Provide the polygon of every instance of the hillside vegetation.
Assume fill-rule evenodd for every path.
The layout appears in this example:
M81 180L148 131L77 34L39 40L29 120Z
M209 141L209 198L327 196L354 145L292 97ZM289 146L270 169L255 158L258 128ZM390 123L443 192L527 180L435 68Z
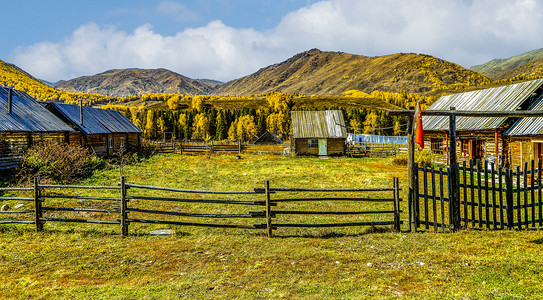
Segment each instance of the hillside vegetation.
M148 70L144 69L123 69L121 70L112 70L92 76L85 76L61 82L54 87L60 90L70 92L80 92L123 97L128 96L134 96L155 93L184 94L194 95L199 94L212 94L216 85L212 85L192 79L165 69Z
M0 60L0 85L27 92L28 94L37 99L43 101L61 101L67 103L79 103L80 100L87 104L91 104L102 103L110 101L115 101L122 102L123 99L112 97L108 97L101 95L85 93L71 93L60 91L49 86L30 75L16 66Z
M481 73L493 79L507 79L518 76L518 72L515 72L514 69L518 69L520 67L543 57L543 49L537 49L522 54L505 59L495 59L484 64L471 67L470 69L477 72ZM534 71L527 68L523 70L526 73L531 73Z
M226 83L219 88L220 94L236 94L240 95L266 93L272 91L277 91L310 95L315 94L319 95L340 94L348 90L357 90L367 93L375 91L418 93L427 93L447 89L455 89L467 86L482 85L490 83L490 79L485 76L454 64L434 57L418 54L406 54L402 53L377 57L368 57L337 52L324 52L314 49L299 54L281 63L264 68L253 74Z

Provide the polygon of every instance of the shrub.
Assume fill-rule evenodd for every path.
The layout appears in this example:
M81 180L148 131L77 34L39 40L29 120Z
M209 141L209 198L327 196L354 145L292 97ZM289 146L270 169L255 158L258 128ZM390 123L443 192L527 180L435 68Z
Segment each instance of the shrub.
M434 154L430 151L428 150L424 150L422 151L415 151L415 162L422 166L426 165L430 167L433 163L434 158ZM405 166L407 165L407 153L401 153L397 155L392 160L393 164Z
M21 181L28 181L35 176L39 176L43 179L66 183L72 182L78 179L91 175L95 169L102 168L105 166L105 161L92 155L88 150L79 146L53 142L46 142L36 144L25 152L18 176Z

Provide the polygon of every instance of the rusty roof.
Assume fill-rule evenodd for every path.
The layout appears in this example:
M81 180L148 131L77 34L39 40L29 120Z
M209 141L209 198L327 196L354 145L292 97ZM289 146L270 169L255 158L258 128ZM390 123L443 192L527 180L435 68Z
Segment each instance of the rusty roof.
M543 79L537 79L516 84L443 96L430 106L427 110L448 110L453 106L456 110L471 111L515 111L521 109L529 109L537 100L543 90ZM498 118L494 117L490 118L474 117L456 117L456 130L472 130L493 129L497 128L503 124L507 118L505 117ZM423 126L424 130L449 130L449 125L448 116L423 116Z
M324 111L291 111L292 127L292 133L294 138L346 138L347 134L343 114L341 110L328 110Z
M0 131L44 132L74 131L70 127L57 117L46 109L25 92L13 90L12 97L12 112L8 114L8 97L9 89L4 87L0 87Z

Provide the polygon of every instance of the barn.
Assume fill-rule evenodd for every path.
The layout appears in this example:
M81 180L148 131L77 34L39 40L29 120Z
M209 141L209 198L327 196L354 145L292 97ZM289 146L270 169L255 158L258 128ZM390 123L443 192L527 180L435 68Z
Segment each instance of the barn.
M141 144L142 131L136 126L125 116L121 113L117 111L95 108L87 106L81 106L58 103L47 103L46 108L69 125L74 130L69 137L70 144L77 144L88 148L98 156L110 156L115 154L122 150L136 150Z
M543 142L543 135L529 118L485 117L456 117L457 151L456 155L459 162L476 159L492 161L501 166L519 165L520 162L535 156L533 152L541 148L537 141ZM443 96L426 110L448 110L453 106L456 110L469 111L512 111L536 109L543 98L543 78L510 85ZM425 143L423 148L431 150L434 154L437 162L447 163L449 158L449 139L448 135L449 125L448 116L423 116L423 124ZM543 120L539 120L540 124Z
M0 87L0 170L9 169L19 166L23 153L34 144L44 141L68 142L69 136L74 130L57 117L24 92L2 87Z
M318 156L340 156L345 154L345 141L347 137L347 133L344 119L342 111L338 110L328 110L324 111L291 111L292 126L291 151L297 155Z

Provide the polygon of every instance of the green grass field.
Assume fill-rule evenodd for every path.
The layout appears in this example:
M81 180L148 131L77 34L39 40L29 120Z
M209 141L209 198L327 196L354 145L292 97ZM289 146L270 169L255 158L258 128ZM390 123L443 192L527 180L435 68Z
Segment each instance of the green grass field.
M129 237L122 238L118 226L45 223L43 232L35 233L32 225L0 225L0 297L8 299L52 298L71 299L370 299L534 299L543 293L541 278L543 271L543 231L464 231L446 234L424 233L407 233L405 223L401 233L393 233L389 225L383 228L277 229L274 238L267 238L263 230L224 229L162 225L131 225ZM390 187L394 176L399 177L402 188L406 186L406 169L392 164L390 159L318 159L244 155L239 160L232 156L200 156L158 155L150 159L123 168L123 173L130 183L207 190L248 190L262 186L266 178L277 187L348 188ZM85 185L117 185L121 171L114 168L102 171L79 183ZM147 234L151 229L174 229L177 233L171 236L151 236ZM153 204L165 209L172 204ZM406 210L406 201L402 201L402 209ZM306 222L322 222L317 218Z

